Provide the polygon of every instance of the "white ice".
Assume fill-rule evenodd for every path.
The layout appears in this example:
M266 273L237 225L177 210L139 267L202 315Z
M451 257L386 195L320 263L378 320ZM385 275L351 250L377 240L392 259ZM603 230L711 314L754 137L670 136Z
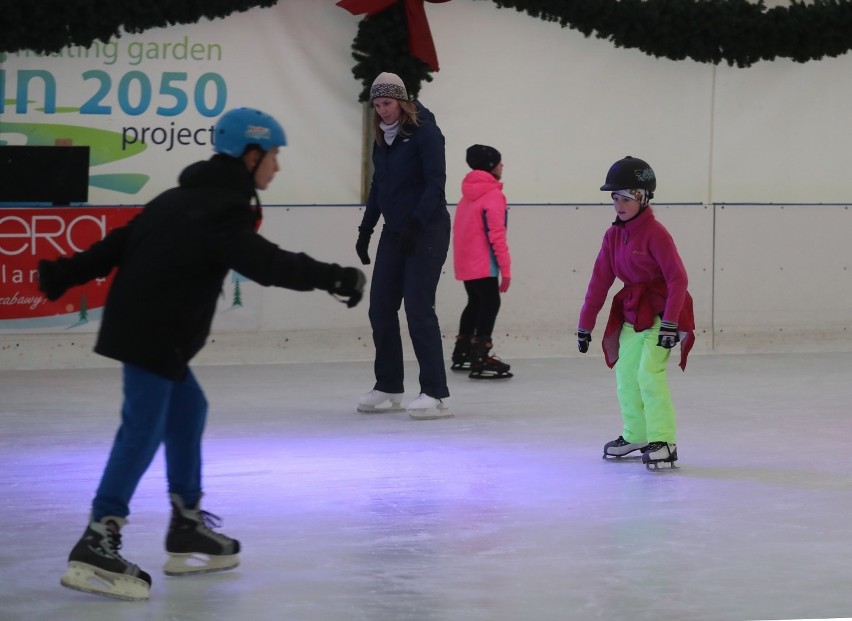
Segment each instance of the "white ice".
M266 621L537 621L541 620L730 621L852 617L852 472L849 455L852 444L852 353L693 355L684 374L671 363L669 375L679 419L679 470L650 473L637 461L602 461L601 445L620 434L613 375L598 357L513 360L514 379L501 382L473 381L458 373L450 376L452 420L411 421L406 414L366 415L355 413L356 397L373 387L371 362L195 367L211 405L205 444L205 508L225 518L222 531L242 541L241 565L233 571L189 577L165 577L163 541L169 513L160 453L134 496L122 553L154 576L150 601L135 603L109 600L59 587L69 551L84 529L90 503L118 423L121 371L109 369L0 372L0 618L4 621ZM416 397L416 367L407 363L407 401Z

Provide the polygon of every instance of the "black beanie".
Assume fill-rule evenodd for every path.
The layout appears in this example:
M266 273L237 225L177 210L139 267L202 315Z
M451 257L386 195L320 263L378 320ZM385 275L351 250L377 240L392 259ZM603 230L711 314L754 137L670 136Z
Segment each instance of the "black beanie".
M495 148L485 145L475 144L468 148L466 154L466 162L473 170L482 170L490 173L501 161L501 154Z

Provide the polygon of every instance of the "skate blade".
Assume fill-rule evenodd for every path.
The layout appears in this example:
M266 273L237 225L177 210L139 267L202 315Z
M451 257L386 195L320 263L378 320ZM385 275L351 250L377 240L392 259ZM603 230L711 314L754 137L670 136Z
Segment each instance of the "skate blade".
M470 379L481 380L495 380L508 379L513 377L513 375L510 371L502 374L488 374L484 373L476 374L471 373L469 376Z
M86 593L98 595L126 601L141 601L148 600L150 595L150 587L145 581L135 577L101 570L87 564L72 561L60 580L60 584L67 588Z
M163 567L164 574L171 576L177 576L209 573L229 570L238 566L239 562L238 555L211 555L196 553L189 553L183 554L169 553L170 558Z
M366 405L359 405L356 409L357 412L364 414L375 414L394 413L407 411L403 406L391 406L384 408Z
M446 418L452 418L455 416L448 409L440 410L433 410L408 410L409 417L414 420L434 420Z
M450 367L452 371L470 371L471 366L470 363L460 363L462 364L455 363Z
M654 472L659 472L675 470L680 469L674 462L661 461L659 462L645 462L647 470Z
M642 454L633 455L628 453L624 455L615 455L603 454L602 457L605 461L617 462L622 461L640 461L642 458Z

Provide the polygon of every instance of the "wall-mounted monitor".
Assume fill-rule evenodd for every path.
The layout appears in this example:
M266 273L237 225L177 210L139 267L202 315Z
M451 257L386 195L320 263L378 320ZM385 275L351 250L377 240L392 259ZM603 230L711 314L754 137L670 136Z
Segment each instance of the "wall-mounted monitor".
M0 146L0 202L25 203L49 203L55 205L67 205L71 203L84 203L88 201L90 150L89 146Z

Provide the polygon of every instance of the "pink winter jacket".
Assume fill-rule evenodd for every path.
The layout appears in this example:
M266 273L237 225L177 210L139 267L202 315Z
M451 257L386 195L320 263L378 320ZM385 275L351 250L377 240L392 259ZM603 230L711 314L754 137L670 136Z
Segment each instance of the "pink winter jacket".
M625 285L613 298L610 316L604 336L601 341L608 366L613 367L618 358L618 335L624 322L631 323L636 331L643 331L651 327L656 316L677 324L681 337L681 369L685 368L687 356L694 341L694 320L692 299L687 290L688 280L686 271L671 235L655 217L652 208L648 209L626 223L616 222L607 231L595 263L577 326L590 332L595 328L597 316L605 302L610 288L617 277Z
M502 274L502 278L511 278L511 260L506 235L507 213L507 202L502 190L503 184L487 171L473 170L466 175L462 183L462 197L458 204L453 226L453 245L455 276L457 280L464 281L497 276Z

